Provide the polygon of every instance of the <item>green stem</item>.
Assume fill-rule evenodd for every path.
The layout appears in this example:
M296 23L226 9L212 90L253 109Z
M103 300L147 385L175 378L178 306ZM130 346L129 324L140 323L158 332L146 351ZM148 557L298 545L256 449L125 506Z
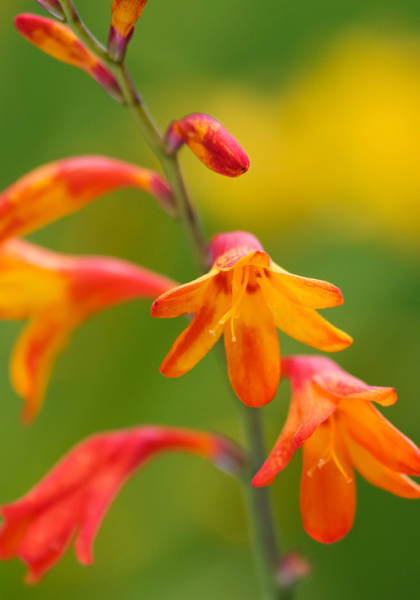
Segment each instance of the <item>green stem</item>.
M198 263L203 272L207 271L206 243L197 214L187 192L176 155L167 153L162 137L141 97L137 92L124 65L112 61L106 49L94 37L85 26L74 7L71 0L59 0L69 26L79 38L99 59L103 61L115 76L120 87L125 103L145 140L160 162L175 196L179 218L189 239ZM276 539L274 518L268 488L253 488L250 483L253 476L265 458L265 452L260 411L241 405L248 453L251 458L248 471L242 479L247 503L253 539L254 553L264 600L292 600L292 593L290 589L281 586L276 575L278 563L280 557Z
M268 487L253 487L250 482L258 469L264 461L266 456L261 415L261 410L240 404L244 433L249 459L249 467L243 479L243 485L249 518L254 556L264 600L292 600L293 594L291 587L282 586L279 576L279 563L281 556L278 540L276 534L276 529L271 500Z
M122 93L124 101L143 137L160 162L169 183L173 191L177 207L177 215L183 225L186 235L189 240L200 269L206 271L208 267L206 253L207 245L198 216L190 199L182 175L177 156L167 152L161 135L143 100L137 92L131 80L128 72L124 64L115 63L110 57L106 49L96 39L85 26L70 0L59 0L68 25L85 45L101 60L116 77Z

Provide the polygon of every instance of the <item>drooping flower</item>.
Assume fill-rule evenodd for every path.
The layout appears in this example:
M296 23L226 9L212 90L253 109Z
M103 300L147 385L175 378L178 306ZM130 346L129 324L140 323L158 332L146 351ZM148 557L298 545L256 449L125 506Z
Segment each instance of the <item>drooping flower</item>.
M123 60L127 46L134 32L134 25L140 17L145 7L147 0L114 0L112 6L112 24L110 30L108 42L108 50L110 55L114 60L119 61Z
M237 177L248 171L250 164L249 159L245 151L232 135L215 119L205 114L192 114L180 120L173 121L168 129L165 138L168 151L175 152L185 143L203 164L214 172L230 177Z
M101 523L111 503L127 480L150 459L163 452L183 452L197 455L210 461L225 471L234 472L242 468L243 457L237 446L221 436L192 430L153 426L143 426L137 428L95 435L82 442L71 451L28 493L18 501L2 507L0 511L4 519L0 532L0 559L6 560L17 556L28 566L27 583L36 583L64 555L74 535L76 537L74 545L77 558L82 565L90 565L93 561L92 546Z
M187 313L196 313L192 322L175 342L161 366L161 372L168 377L177 377L187 372L197 364L213 346L223 332L230 380L235 392L244 403L251 406L261 406L272 400L276 393L280 375L280 353L276 327L300 341L325 351L337 351L346 348L353 341L348 335L333 326L317 313L314 309L337 306L343 302L340 290L331 284L323 281L297 276L286 271L274 263L253 235L242 231L216 235L210 244L209 253L213 266L207 275L165 293L154 302L151 313L155 317L174 317Z
M303 445L303 467L301 483L301 510L304 527L308 534L320 542L331 543L343 538L352 527L355 510L355 492L354 469L372 484L404 498L420 498L420 486L406 475L420 476L420 450L390 423L382 415L373 405L372 401L384 406L392 405L398 399L393 388L370 386L347 373L331 360L324 357L314 356L297 356L282 359L283 375L290 378L292 389L292 401L287 419L279 438L266 461L253 480L255 486L267 485L273 482L278 472L286 466L297 449Z
M82 69L90 75L116 100L122 102L122 94L116 78L94 54L85 46L79 40L68 26L50 19L31 14L20 14L15 19L15 25L20 34L26 39L44 52L60 61Z
M81 156L56 161L38 168L24 176L0 194L0 241L12 237L25 235L55 220L78 210L103 195L124 187L132 187L146 191L155 196L167 211L173 210L173 197L172 192L165 180L156 173L129 163L101 156Z
M11 365L11 379L17 392L25 401L23 419L28 422L35 417L41 406L50 374L57 356L67 345L74 331L91 316L105 309L127 301L143 298L153 298L174 286L174 282L160 275L121 260L102 257L75 257L54 253L18 239L12 239L0 245L0 319L28 319L29 323L21 335L14 350Z
M37 0L37 2L51 14L57 18L64 20L65 16L58 0Z

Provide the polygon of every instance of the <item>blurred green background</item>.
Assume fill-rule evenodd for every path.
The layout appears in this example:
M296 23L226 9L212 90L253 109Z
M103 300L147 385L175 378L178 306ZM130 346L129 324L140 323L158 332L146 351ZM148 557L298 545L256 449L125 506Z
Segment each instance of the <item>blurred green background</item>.
M210 2L149 0L129 50L128 65L162 129L174 118L202 111L217 117L248 150L253 168L239 180L227 180L207 171L186 149L182 153L185 170L209 234L230 229L252 229L276 261L290 271L331 281L342 289L346 305L328 313L331 320L356 338L353 347L335 357L345 368L371 384L395 386L401 399L385 414L410 437L420 444L420 401L417 380L420 360L419 251L420 215L420 3L414 0L315 0L287 1L217 0ZM146 423L159 423L216 430L240 439L236 408L213 351L189 374L178 380L165 380L157 370L184 321L151 321L148 304L139 302L100 315L80 330L54 370L44 410L31 429L19 425L21 405L8 382L8 359L21 324L1 323L0 503L10 502L26 492L71 446L93 432ZM106 600L152 600L229 599L254 600L259 597L249 548L241 493L235 482L192 456L168 456L158 459L124 488L105 520L95 546L95 565L85 569L76 564L72 550L35 589L21 583L24 568L18 561L0 564L0 596L6 599L61 600L96 597ZM19 0L0 4L0 189L5 188L24 173L51 160L79 154L103 154L158 168L127 113L82 72L54 61L17 36L12 23L16 12L43 12L34 0ZM314 574L296 593L297 600L395 599L418 596L420 503L394 497L359 480L356 522L346 539L330 547L312 541L301 528L298 497L300 455L296 457L272 488L285 548L299 548L314 564ZM162 272L184 283L197 275L178 227L145 194L122 190L31 236L33 240L57 251L116 255ZM94 33L105 41L109 25L111 0L78 0L77 7ZM283 384L274 403L263 409L267 424L267 446L271 447L281 427L289 398L288 384ZM304 347L280 334L283 352L307 352Z

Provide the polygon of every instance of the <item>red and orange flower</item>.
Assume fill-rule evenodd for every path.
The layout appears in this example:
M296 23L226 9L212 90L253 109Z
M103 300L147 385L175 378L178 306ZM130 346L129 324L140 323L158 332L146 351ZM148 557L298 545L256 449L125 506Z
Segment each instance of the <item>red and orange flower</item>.
M280 352L276 327L300 341L325 351L339 351L350 345L353 341L347 334L333 326L317 313L315 309L340 305L343 300L340 290L330 283L291 274L274 263L253 235L242 231L216 235L210 244L209 251L212 267L209 273L191 282L166 292L155 301L152 307L152 316L157 317L176 317L183 314L195 313L192 322L176 340L161 366L161 372L168 377L177 377L189 371L201 360L223 334L228 364L229 377L235 392L244 403L251 406L261 406L271 401L276 394L280 375Z
M59 462L45 478L22 498L12 504L1 507L0 512L4 519L0 532L0 559L5 560L18 557L28 566L27 583L36 583L64 554L74 535L76 556L81 564L86 565L93 563L92 546L101 523L111 503L127 480L150 459L165 452L182 452L200 456L226 471L236 471L242 469L243 457L237 446L222 436L192 430L153 426L145 426L124 430L95 435L81 443Z
M288 463L297 449L303 445L303 469L301 483L301 510L304 527L308 534L320 542L331 543L343 538L352 527L355 510L355 492L354 469L372 484L405 498L420 498L420 486L406 475L420 476L420 450L381 415L371 402L386 406L393 404L397 398L394 389L390 388L370 386L345 372L329 358L314 356L297 356L283 359L283 375L290 378L293 393L289 413L284 427L270 455L253 480L255 486L267 485L273 482L276 476Z

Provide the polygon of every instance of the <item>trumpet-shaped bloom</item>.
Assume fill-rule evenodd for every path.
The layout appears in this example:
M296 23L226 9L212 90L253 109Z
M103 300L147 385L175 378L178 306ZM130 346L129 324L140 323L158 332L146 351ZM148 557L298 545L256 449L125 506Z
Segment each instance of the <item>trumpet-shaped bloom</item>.
M114 76L105 66L88 48L83 45L69 27L50 19L31 14L20 14L15 19L15 25L20 34L26 39L44 52L60 61L82 69L90 75L115 99L121 102L122 96L120 88Z
M168 377L176 377L184 374L196 365L214 345L223 333L230 380L236 393L245 404L252 406L261 406L272 400L276 393L280 375L280 352L276 327L300 341L325 351L337 351L345 348L353 341L348 335L333 326L317 313L314 309L336 306L342 303L342 296L339 289L327 282L302 277L289 273L274 263L253 235L242 232L215 235L210 245L210 256L213 266L207 275L165 293L155 301L152 307L152 315L156 317L174 317L187 313L196 313L193 321L175 342L161 366L161 372Z
M206 167L217 173L230 177L236 177L245 173L249 168L249 159L245 151L230 133L215 119L205 114L192 114L180 120L172 122L166 134L166 144L169 152L175 152L185 143Z
M101 257L72 257L51 252L18 239L12 239L0 245L0 319L28 319L29 323L21 335L14 350L11 365L11 378L17 393L25 399L24 420L29 421L35 417L41 406L48 380L57 356L67 345L73 332L87 319L100 311L123 302L141 298L154 298L175 285L171 280L121 260Z
M57 18L64 20L65 16L58 0L37 0L37 2L51 14Z
M420 498L420 486L406 475L420 475L420 450L407 438L387 421L371 402L386 406L393 404L397 399L394 389L370 386L345 372L329 358L311 356L297 356L283 359L283 374L291 379L292 399L288 416L281 434L268 458L253 480L253 485L260 486L272 483L278 472L288 464L295 450L303 445L303 469L301 483L301 510L304 527L308 534L320 542L331 543L343 538L352 527L355 510L355 492L354 469L372 484L405 498Z
M147 0L114 0L112 6L112 24L110 30L108 42L108 50L113 59L119 61L123 59L125 54L126 48L131 38L134 31L134 25L140 17L145 7Z
M173 210L173 195L166 181L155 173L132 164L101 156L82 156L57 161L38 168L21 178L0 194L0 241L12 237L25 235L55 220L78 210L104 194L126 187L138 188L153 194L167 211Z
M63 555L75 534L75 552L80 564L88 565L93 562L92 546L101 523L111 503L127 480L150 459L163 452L183 452L198 455L214 463L221 468L228 471L240 469L243 458L237 447L221 436L190 430L153 426L144 426L133 429L95 435L82 442L57 464L44 479L22 498L14 503L0 508L4 521L0 531L0 558L6 560L17 556L28 566L27 583L36 583Z

